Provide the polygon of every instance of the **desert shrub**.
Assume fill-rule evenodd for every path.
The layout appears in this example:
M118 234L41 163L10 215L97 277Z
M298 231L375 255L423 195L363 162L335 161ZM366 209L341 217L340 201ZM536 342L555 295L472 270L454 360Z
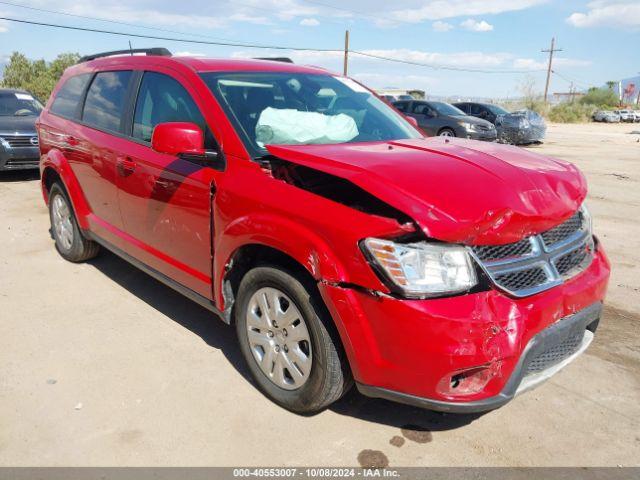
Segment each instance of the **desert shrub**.
M595 107L598 109L615 109L619 101L618 97L613 90L606 88L599 88L593 87L588 90L586 94L580 98L579 103L583 105L590 105Z
M578 123L590 121L592 115L596 108L592 105L585 105L579 102L572 102L570 103L562 103L554 106L549 109L548 115L549 121L561 123Z

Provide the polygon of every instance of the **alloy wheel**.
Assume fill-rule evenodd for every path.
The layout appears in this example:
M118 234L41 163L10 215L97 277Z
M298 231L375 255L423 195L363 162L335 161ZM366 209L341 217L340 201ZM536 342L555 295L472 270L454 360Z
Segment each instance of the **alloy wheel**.
M66 250L70 250L73 243L73 226L70 209L64 198L60 194L53 197L52 208L52 215L53 225L56 235L62 247Z
M264 287L257 290L249 300L246 317L247 332L250 349L254 358L261 370L276 386L288 390L295 390L304 385L310 376L312 363L312 352L310 336L307 326L300 311L292 300L282 291L272 287Z

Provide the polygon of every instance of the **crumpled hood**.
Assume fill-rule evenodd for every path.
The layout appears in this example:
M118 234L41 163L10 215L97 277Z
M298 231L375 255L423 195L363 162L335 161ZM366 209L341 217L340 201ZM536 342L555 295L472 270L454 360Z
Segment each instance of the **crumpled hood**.
M586 197L586 182L579 170L570 163L549 158L512 146L438 137L395 141L328 145L266 146L271 154L284 160L309 167L347 179L415 220L427 236L443 241L472 244L502 244L516 241L525 236L540 233L562 222L576 211Z

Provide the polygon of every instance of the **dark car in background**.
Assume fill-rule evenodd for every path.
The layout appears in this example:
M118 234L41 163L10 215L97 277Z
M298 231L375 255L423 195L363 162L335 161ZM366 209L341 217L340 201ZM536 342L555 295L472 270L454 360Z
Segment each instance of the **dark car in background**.
M497 131L498 141L518 145L540 143L543 141L546 133L546 125L542 116L531 110L521 110L510 112L503 108L497 105L485 103L469 102L453 103L453 105L467 114L491 122L495 127Z
M420 129L430 136L442 136L459 137L477 140L495 141L497 137L496 129L490 122L467 115L457 108L445 102L415 100L411 101L399 101L392 104L407 116L415 118Z
M29 93L23 90L11 89L0 89L0 170L39 169L39 158L38 137L36 132L35 123L43 107L40 102Z

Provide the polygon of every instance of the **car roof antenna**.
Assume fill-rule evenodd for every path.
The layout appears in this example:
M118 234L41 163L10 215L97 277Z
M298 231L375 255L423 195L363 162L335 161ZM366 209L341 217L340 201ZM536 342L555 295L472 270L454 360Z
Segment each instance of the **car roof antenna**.
M128 40L129 48L131 56L133 56L134 55L131 42L129 39L129 42Z

